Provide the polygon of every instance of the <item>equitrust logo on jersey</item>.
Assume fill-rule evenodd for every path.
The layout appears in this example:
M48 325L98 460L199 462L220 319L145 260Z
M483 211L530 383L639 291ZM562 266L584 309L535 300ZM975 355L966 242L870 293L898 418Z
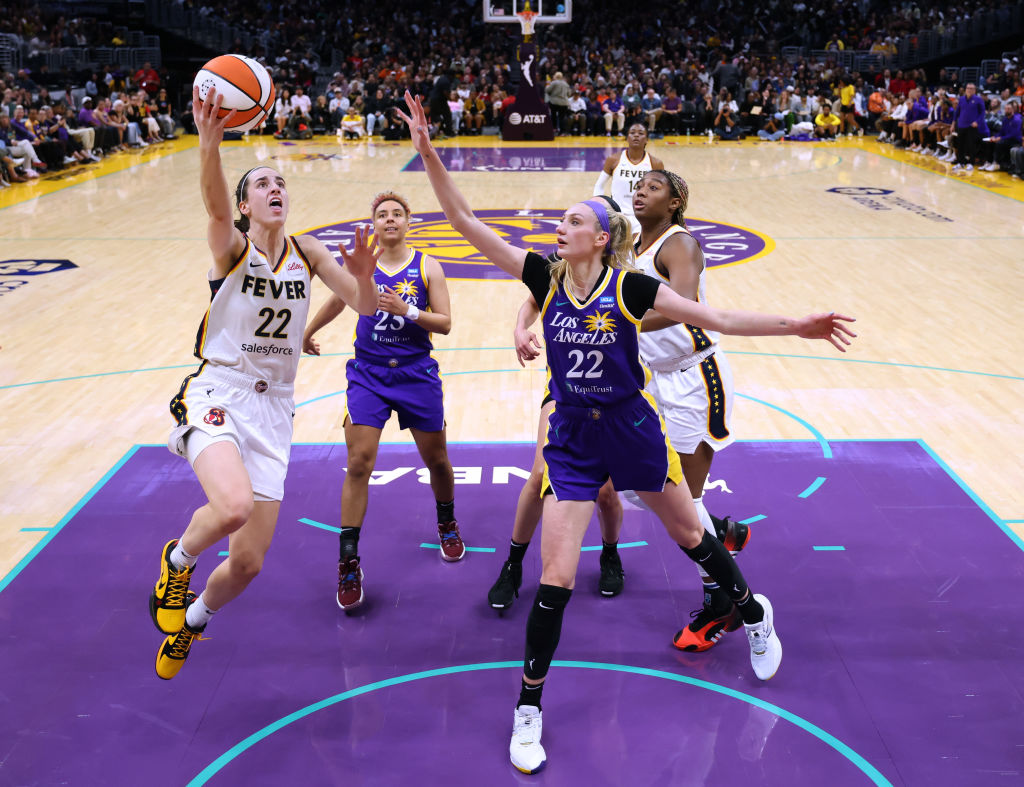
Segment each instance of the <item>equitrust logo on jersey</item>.
M454 279L483 280L506 280L511 278L477 252L451 225L442 213L413 214L407 238L410 246L437 259L443 265L447 277ZM686 226L701 244L709 268L748 262L768 254L774 249L774 241L766 235L744 227L698 218L687 218ZM507 241L546 256L556 245L555 232L563 214L563 210L541 209L475 211L475 215ZM363 218L308 229L304 232L321 240L340 262L339 242L350 248L357 228L372 228L371 219Z

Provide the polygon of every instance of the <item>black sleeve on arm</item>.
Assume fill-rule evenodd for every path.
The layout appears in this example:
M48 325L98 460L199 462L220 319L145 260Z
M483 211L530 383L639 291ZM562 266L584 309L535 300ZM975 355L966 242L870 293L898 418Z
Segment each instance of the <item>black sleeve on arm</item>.
M531 292L538 308L542 308L551 286L551 279L548 260L533 252L529 252L526 257L523 268L522 279Z
M661 282L654 278L641 273L634 273L630 272L625 275L622 285L622 294L625 307L636 319L640 320L648 310L654 308L654 304Z

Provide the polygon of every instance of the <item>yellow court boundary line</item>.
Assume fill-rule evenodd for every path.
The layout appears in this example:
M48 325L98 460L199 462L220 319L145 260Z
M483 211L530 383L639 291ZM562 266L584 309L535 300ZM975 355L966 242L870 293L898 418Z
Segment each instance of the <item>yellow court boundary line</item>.
M1001 172L997 173L981 172L975 170L971 176L957 176L952 174L952 165L936 161L933 157L924 157L911 153L904 153L898 150L886 150L886 145L876 143L876 149L862 148L866 152L937 175L948 178L956 182L982 189L988 192L1024 203L1024 181L1012 179L1009 174Z
M39 197L46 196L95 179L120 172L178 152L198 147L198 135L184 135L174 140L165 141L146 148L136 148L105 157L98 163L76 166L47 175L27 183L14 184L0 193L0 210L30 201Z

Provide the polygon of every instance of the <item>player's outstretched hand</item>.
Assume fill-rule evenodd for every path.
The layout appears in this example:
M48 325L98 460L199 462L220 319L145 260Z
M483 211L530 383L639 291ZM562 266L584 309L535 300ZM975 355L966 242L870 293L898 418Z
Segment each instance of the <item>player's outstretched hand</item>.
M826 339L840 351L845 352L845 347L852 343L846 337L856 338L856 334L851 331L843 322L855 322L854 318L832 312L807 316L800 321L798 336L808 339Z
M225 128L229 121L234 118L237 113L233 110L223 117L217 117L223 103L223 96L217 94L216 89L210 86L205 102L199 98L199 86L193 86L193 116L201 142L206 141L218 144L222 141Z
M422 155L431 149L429 130L429 123L422 105L422 98L418 96L414 98L410 91L406 90L404 98L409 111L408 115L396 106L396 112L409 128L412 141L416 150Z
M339 244L339 250L346 267L355 278L363 278L372 276L382 252L377 246L377 240L375 236L369 245L365 242L370 234L370 227L357 227L352 252L348 253L343 244Z

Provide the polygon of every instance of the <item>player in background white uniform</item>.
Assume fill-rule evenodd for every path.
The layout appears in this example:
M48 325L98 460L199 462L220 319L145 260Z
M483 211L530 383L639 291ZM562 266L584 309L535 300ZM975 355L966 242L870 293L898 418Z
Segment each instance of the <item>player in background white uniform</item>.
M746 545L750 535L748 527L730 520L711 517L703 503L703 491L715 452L734 442L729 426L733 396L733 376L727 360L718 345L719 333L674 322L652 313L644 318L638 349L652 376L645 390L652 395L665 422L671 444L679 456L685 479L704 529L719 538L734 555ZM687 183L673 173L655 169L640 179L633 197L633 209L642 229L636 245L636 266L644 273L664 283L686 298L706 305L705 288L706 261L699 244L685 227L684 216L688 201ZM693 614L694 620L672 638L675 646L683 651L703 651L712 647L725 632L740 628L743 623L728 595L698 566L704 587L704 607Z
M178 424L171 434L168 448L188 459L209 501L194 512L182 538L169 541L162 550L160 576L150 600L151 617L165 638L157 654L156 671L163 680L175 677L214 612L239 595L259 572L275 528L283 492L292 436L293 384L299 359L313 273L362 315L375 313L378 297L373 275L379 255L358 230L351 255L342 248L343 269L320 241L310 236L286 236L284 226L289 210L289 197L283 176L271 167L257 166L245 174L236 187L235 198L241 218L235 222L219 150L225 127L235 113L216 118L223 99L211 88L206 102L200 101L197 87L193 89L193 112L199 135L200 188L208 215L207 238L214 261L208 275L213 296L197 338L195 353L202 361L198 371L186 378L170 409ZM214 569L199 597L187 590L199 554L229 535L229 556Z
M633 194L643 176L652 169L663 169L663 161L647 153L648 131L642 122L635 122L629 128L627 134L627 147L618 154L613 154L607 157L595 184L593 196L604 196L610 180L611 186L611 198L622 207L622 212L630 221L634 233L640 232L640 226L633 213L632 202Z

